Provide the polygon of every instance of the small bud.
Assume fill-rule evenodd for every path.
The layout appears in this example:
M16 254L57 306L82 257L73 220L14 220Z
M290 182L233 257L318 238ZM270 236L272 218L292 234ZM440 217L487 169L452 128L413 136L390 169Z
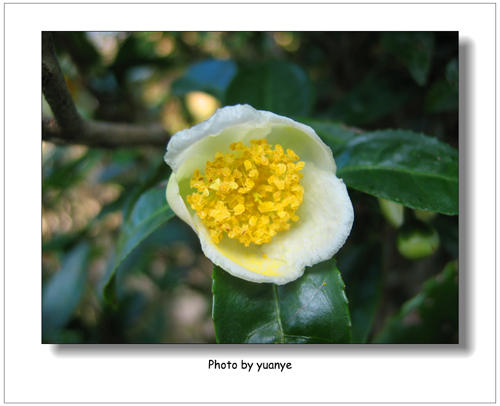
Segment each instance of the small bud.
M398 232L397 239L397 248L401 255L408 259L412 260L423 259L433 254L439 246L439 236L435 229L423 222L416 220L402 226Z
M403 217L404 207L400 204L380 198L378 200L381 208L381 212L386 221L393 227L398 228L403 224Z

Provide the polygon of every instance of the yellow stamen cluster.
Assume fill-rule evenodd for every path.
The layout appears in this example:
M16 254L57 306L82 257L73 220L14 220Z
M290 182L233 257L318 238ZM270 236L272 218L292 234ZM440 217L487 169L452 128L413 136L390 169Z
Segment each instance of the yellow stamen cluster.
M204 177L197 168L190 183L191 188L195 188L199 191L188 196L187 200L198 216L207 227L214 242L219 243L224 234L239 241L247 246L251 243L260 244L269 242L276 233L290 228L290 220L295 221L299 219L295 212L303 200L304 190L299 181L303 176L299 171L305 167L305 162L295 162L300 158L290 149L285 153L281 145L272 146L268 144L266 139L250 140L250 148L239 142L231 144L230 148L234 153L217 153L213 162L207 161Z

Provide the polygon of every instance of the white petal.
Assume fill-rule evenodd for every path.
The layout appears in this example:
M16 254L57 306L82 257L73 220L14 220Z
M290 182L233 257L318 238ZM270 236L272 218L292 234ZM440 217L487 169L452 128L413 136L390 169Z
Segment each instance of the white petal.
M176 215L188 224L196 231L196 229L192 220L191 215L183 199L179 193L179 186L176 177L175 173L172 173L170 177L167 185L166 194L167 201L170 207Z
M316 166L322 169L332 171L336 174L336 166L331 149L324 143L311 127L295 121L289 118L277 115L273 113L265 111L259 111L272 125L272 129L271 133L267 138L270 144L275 145L282 142L285 149L291 149L299 156L301 161L314 161Z
M305 177L300 181L305 190L303 201L296 212L300 219L287 231L276 235L271 242L264 247L264 252L271 258L281 258L285 259L290 269L298 270L299 276L303 273L304 268L329 259L334 256L344 244L351 231L354 219L354 211L344 182L332 173L318 168L311 162L307 162L303 172Z
M253 244L247 247L235 240L225 238L217 244L213 242L202 222L195 218L204 253L213 262L233 275L254 282L270 282L280 285L294 280L302 275L306 267L330 259L344 244L352 228L354 213L345 184L331 172L322 170L309 161L304 169L304 177L301 183L305 187L304 199L296 214L300 217L299 221L292 224L290 230L279 232L269 243L258 246Z
M179 181L186 176L191 176L199 161L203 163L203 169L207 160L212 161L217 152L231 152L229 146L234 142L241 141L248 144L251 138L264 138L270 131L270 125L261 113L248 105L238 105L221 108L209 119L189 129L176 133L169 142L165 156L165 161L176 174ZM216 143L212 137L217 137Z
M199 235L203 251L208 258L214 263L233 275L252 282L272 282L278 284L283 284L294 279L290 279L287 274L286 263L279 258L273 259L265 258L262 246L252 244L248 247L236 240L225 237L217 245L213 242L205 226L197 219L194 220L199 228Z
M234 275L253 282L269 282L284 284L296 279L302 275L306 266L311 266L332 257L344 243L351 230L354 215L352 205L343 182L335 176L336 166L330 148L324 144L312 128L269 112L258 111L247 105L239 105L221 108L207 121L176 134L170 141L164 160L174 169L167 188L167 199L174 212L192 227L199 236L204 254L217 265ZM212 161L217 152L231 152L229 146L234 142L240 141L248 146L250 139L267 138L270 145L281 144L285 150L290 148L306 163L301 184L305 190L303 202L296 213L300 218L298 222L292 223L290 230L279 232L270 243L246 247L241 243L226 236L217 245L213 242L206 227L187 203L185 198L193 192L189 184L195 168L203 172L207 161Z

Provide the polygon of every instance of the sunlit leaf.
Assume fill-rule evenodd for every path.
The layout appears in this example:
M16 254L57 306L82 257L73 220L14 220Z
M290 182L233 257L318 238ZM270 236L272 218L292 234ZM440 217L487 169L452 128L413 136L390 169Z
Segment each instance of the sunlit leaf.
M218 343L349 343L351 337L349 312L342 279L335 263L335 258L306 269L303 276L297 280L281 286L267 283L252 283L233 276L215 265L213 273L213 316Z
M194 91L201 91L212 95L224 103L224 96L227 88L237 71L237 65L231 60L219 60L211 59L200 62L194 64L190 67L185 75L177 80L172 85L172 92L178 96L184 96L188 93Z
M399 130L385 130L361 135L346 144L341 154L336 157L336 161L338 169L337 176L343 179L348 186L384 199L391 200L409 207L452 215L458 213L458 152L449 146L435 139L422 134Z
M441 274L425 282L420 293L404 304L399 312L387 321L386 325L373 341L377 343L408 343L412 344L449 343L458 342L458 270L456 262L450 262L445 268Z

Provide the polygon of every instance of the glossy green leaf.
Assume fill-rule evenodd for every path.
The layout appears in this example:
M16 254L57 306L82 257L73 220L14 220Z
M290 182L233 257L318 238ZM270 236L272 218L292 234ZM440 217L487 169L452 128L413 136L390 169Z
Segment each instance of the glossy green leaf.
M231 60L220 60L210 59L193 64L184 76L175 81L172 85L172 92L178 96L183 96L192 91L201 91L212 95L223 102L225 93L227 88L237 71L237 65Z
M130 214L123 225L121 234L118 241L116 251L114 263L109 273L107 282L104 289L104 297L110 302L116 302L115 291L115 276L118 268L127 256L145 239L174 216L173 212L166 201L165 192L165 188L153 188L142 194L140 198L136 201Z
M446 111L453 111L458 109L458 88L454 88L447 80L441 79L436 82L427 93L425 98L424 107L425 111L431 113L438 113Z
M306 269L303 276L297 280L281 286L267 283L252 283L233 276L215 265L213 272L213 316L217 341L221 343L349 343L351 338L349 312L342 279L334 258Z
M456 262L449 262L441 274L425 282L421 292L403 305L399 313L388 320L385 326L375 339L374 343L402 343L423 344L454 343L458 342L458 312L459 308L458 295L458 271Z
M373 75L366 78L343 98L334 105L329 115L330 119L337 120L352 125L366 125L384 117L389 114L401 108L402 105L412 97L413 89L402 89L401 84L396 80L392 80L384 78L379 78Z
M243 104L247 103L257 109L270 111L277 114L287 116L308 115L311 111L314 101L312 84L306 72L298 66L284 61L272 60L262 64L246 66L240 68L228 87L225 100L227 105Z
M320 137L332 150L334 157L339 152L346 143L356 136L360 131L356 132L343 124L326 121L315 120L306 118L299 118L298 121L313 128Z
M382 290L382 247L378 244L364 244L341 250L338 256L338 263L340 268L346 285L346 293L349 300L349 307L352 323L352 343L365 343L370 332L376 313Z
M347 186L412 208L437 212L451 215L458 214L458 151L436 139L421 134L400 130L386 130L361 135L346 144L341 154L336 157L336 161L338 169L337 176L343 179Z
M59 330L67 324L80 301L86 285L87 267L89 251L89 243L83 242L67 253L62 264L60 271L53 276L43 287L42 298L42 333L44 340L50 340L56 336Z
M430 32L387 32L382 35L381 42L382 46L390 53L396 57L406 67L413 78L421 87L426 84L431 65L434 48L434 33Z

